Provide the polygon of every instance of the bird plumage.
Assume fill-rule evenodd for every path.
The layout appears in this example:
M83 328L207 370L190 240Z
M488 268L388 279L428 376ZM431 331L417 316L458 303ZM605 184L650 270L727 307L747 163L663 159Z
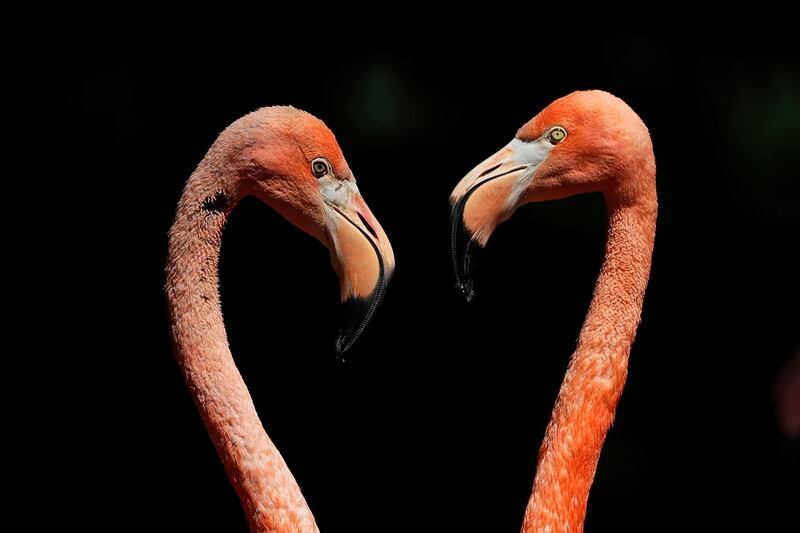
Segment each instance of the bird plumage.
M582 193L603 192L608 212L606 252L589 309L563 382L540 451L532 495L527 505L522 532L582 532L588 497L605 437L610 427L626 380L628 356L639 321L651 265L657 210L654 157L649 132L635 112L619 98L602 91L579 91L557 100L520 128L514 140L466 175L450 195L453 206L454 263L458 285L469 300L473 297L472 280L477 253L485 245L495 228L526 203L544 201Z
M359 194L352 174L331 131L313 115L288 107L262 108L234 122L216 140L185 186L170 233L165 287L175 355L205 425L242 504L252 532L317 532L315 520L290 470L263 427L229 349L218 293L218 268L221 236L227 217L244 195L255 195L330 248L332 261L341 281L343 300L365 297L383 287L395 261L387 238ZM326 162L316 176L316 160ZM369 317L359 317L362 330ZM356 336L347 334L349 344ZM377 276L378 265L384 274Z

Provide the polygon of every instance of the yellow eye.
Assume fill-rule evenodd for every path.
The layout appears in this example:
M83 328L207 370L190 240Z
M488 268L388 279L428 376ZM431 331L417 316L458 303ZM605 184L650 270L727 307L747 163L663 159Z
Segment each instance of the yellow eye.
M550 143L554 145L559 143L566 137L567 133L565 129L559 126L556 126L550 130L547 134L547 138Z

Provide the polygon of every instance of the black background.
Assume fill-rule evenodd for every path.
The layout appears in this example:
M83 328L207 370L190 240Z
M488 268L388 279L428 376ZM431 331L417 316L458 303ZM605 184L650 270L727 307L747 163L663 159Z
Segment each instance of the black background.
M162 42L145 33L87 43L62 57L72 76L67 92L79 126L76 139L89 160L82 178L102 199L78 214L90 237L111 230L116 237L89 239L103 260L87 263L81 274L108 301L84 320L102 354L89 360L98 392L88 395L101 436L84 442L94 473L87 521L106 530L121 520L127 527L181 531L245 531L244 517L172 358L162 291L167 233L183 184L219 132L239 116L264 105L293 104L322 118L335 133L368 203L388 234L397 256L397 270L381 308L346 365L335 364L333 343L341 318L337 282L324 248L251 197L231 215L223 240L220 290L230 343L265 427L292 469L323 531L517 531L531 487L538 447L591 295L603 252L605 211L599 194L524 207L495 233L481 261L475 301L467 305L454 289L449 258L447 195L466 172L511 139L517 128L554 99L577 89L603 88L627 100L651 129L657 160L660 209L652 275L623 398L603 451L588 507L587 531L719 530L739 525L757 531L796 531L799 473L798 440L782 432L776 418L775 375L798 352L798 279L800 72L793 36L761 24L761 34L736 30L712 39L700 28L657 34L623 26L579 40L564 23L546 31L520 23L513 39L484 36L479 23L440 41L433 28L373 32L346 46L331 27L311 52L273 32L221 35L204 32Z

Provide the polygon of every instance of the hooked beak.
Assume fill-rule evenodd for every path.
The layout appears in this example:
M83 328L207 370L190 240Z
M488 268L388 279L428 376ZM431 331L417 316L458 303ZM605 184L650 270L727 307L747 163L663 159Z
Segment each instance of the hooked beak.
M341 359L363 332L381 301L394 268L394 255L387 236L361 196L354 182L333 179L328 183L320 183L324 201L326 231L329 237L332 263L340 279L341 298L347 307L347 315L336 342L337 357Z
M473 169L460 181L451 194L451 244L453 265L457 287L469 302L474 296L474 277L479 253L498 224L508 219L520 204L526 190L533 179L536 170L552 148L540 143L530 143L515 139L506 146Z

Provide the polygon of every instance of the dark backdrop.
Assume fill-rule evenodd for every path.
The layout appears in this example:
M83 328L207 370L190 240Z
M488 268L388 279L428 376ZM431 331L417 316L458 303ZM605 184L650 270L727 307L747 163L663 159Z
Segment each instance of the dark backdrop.
M92 240L104 260L86 264L87 283L107 299L84 323L98 334L102 356L94 361L93 415L102 435L85 443L98 469L87 497L101 513L90 512L88 521L108 530L116 522L146 530L245 531L243 514L172 358L162 291L167 233L182 186L218 133L237 117L266 104L293 104L322 118L334 131L365 197L393 243L398 267L382 306L346 365L335 364L333 342L341 319L337 283L324 248L254 199L243 200L225 231L221 262L221 294L231 347L268 432L288 462L323 531L517 531L530 490L537 450L592 292L604 245L604 206L598 194L524 207L493 236L479 268L477 299L468 306L454 289L450 271L447 197L465 172L510 140L517 128L554 99L577 89L603 88L625 99L649 126L656 150L660 209L652 275L624 394L601 458L589 503L587 531L668 531L742 526L759 531L790 531L797 527L798 443L777 424L775 385L777 372L799 351L798 280L800 69L790 34L708 36L701 30L664 36L619 28L579 42L569 31L523 33L516 42L475 35L476 27L439 45L431 34L381 35L379 29L353 46L340 44L332 30L312 54L275 35L189 35L168 44L140 34L120 43L93 42L63 56L74 77L68 92L80 125L76 138L92 161L81 178L105 196L77 215L117 236Z

